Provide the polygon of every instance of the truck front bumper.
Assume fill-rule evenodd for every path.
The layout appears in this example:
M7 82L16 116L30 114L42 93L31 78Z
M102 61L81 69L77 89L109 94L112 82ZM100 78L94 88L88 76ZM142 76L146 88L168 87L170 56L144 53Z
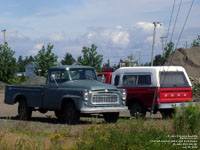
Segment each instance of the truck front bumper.
M162 103L158 104L158 109L173 109L175 107L181 107L183 104L186 108L189 104L195 105L195 102L183 102L185 103L181 102L183 103Z
M88 107L84 107L80 109L80 112L83 113L89 113L94 114L97 113L95 114L102 113L117 112L121 112L129 110L127 109L129 108L125 106L121 106L119 107L90 107L92 108Z

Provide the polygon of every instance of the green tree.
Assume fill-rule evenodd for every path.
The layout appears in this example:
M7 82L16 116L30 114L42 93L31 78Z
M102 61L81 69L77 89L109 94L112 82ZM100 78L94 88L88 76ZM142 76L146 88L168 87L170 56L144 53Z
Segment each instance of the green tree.
M165 63L168 58L172 53L174 49L174 43L173 42L169 42L165 48L164 47L165 52L164 55L161 55L159 54L155 56L154 63L153 62L154 66L161 66Z
M200 35L196 38L198 39L193 40L193 41L191 45L192 49L193 47L197 47L200 46Z
M26 65L31 62L34 62L34 58L31 56L28 57L28 55L24 60L22 56L19 56L18 59L17 63L17 67L19 72L24 72L25 70Z
M46 76L47 76L47 72L50 67L56 64L54 63L57 62L57 57L53 52L52 54L53 45L49 43L47 46L47 48L45 48L44 44L41 49L35 57L36 58L34 58L37 65L38 69L36 72L37 75Z
M110 60L108 58L107 62L103 65L103 68L107 68L111 67L110 64Z
M165 62L167 58L171 55L174 50L174 43L173 42L169 42L165 48L164 47L165 52L164 54Z
M160 55L159 53L157 56L156 54L153 64L155 66L159 66L163 65L165 57L164 59L164 56ZM151 65L151 64L150 63L150 65Z
M119 61L125 63L125 67L129 67L138 65L138 64L137 60L136 62L133 55L131 54L127 56L127 59L123 60L121 60Z
M66 53L66 54L63 60L61 60L62 65L71 65L75 63L76 61L70 53Z
M19 72L24 72L25 70L24 64L24 60L23 60L22 56L19 56L17 62L17 67Z
M14 77L14 74L17 70L17 66L16 59L14 57L15 52L8 46L8 43L6 43L3 45L0 44L0 80L6 82L10 82L8 81Z
M85 65L93 67L97 70L97 72L101 71L101 66L103 59L103 55L99 55L97 52L97 46L93 44L92 43L91 48L89 47L83 47L82 51L83 55L84 56L79 56L77 60L78 62L78 64L83 65Z

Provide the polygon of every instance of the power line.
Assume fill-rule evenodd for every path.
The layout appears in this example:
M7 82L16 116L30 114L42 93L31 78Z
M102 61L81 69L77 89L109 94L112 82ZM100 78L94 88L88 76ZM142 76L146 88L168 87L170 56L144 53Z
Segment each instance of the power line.
M164 49L165 45L164 42L164 38L168 38L166 37L160 37L162 44L162 51L164 56Z
M171 23L173 15L175 4L176 0L174 0L173 6L171 14L169 23L166 37L165 44L166 46L167 42L167 41L170 29L171 25Z
M179 14L182 2L182 0L181 0L179 6L176 17L175 21L172 32L170 41L172 41L174 32L175 30L176 25Z
M188 19L193 5L194 1L195 0L193 0L191 4L188 12L183 26L180 34L176 45L175 48L175 50L177 49L179 42L181 38L183 32ZM170 66L172 62L173 58L175 54L175 52L174 53L173 51L172 56L170 60L170 62L168 66ZM165 76L164 78L163 82L165 80ZM162 83L161 82L161 84L162 84Z
M192 8L193 6L194 0L193 0L190 7L187 15L183 26L180 34L176 45L175 48L176 49L178 45L181 38L183 32L188 19Z

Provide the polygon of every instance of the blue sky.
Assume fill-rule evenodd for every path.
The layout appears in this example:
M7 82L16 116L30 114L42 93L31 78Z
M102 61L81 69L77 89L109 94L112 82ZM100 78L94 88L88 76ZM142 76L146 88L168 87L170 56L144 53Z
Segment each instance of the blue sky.
M62 59L67 52L72 54L76 58L82 54L81 51L83 46L89 46L93 43L98 46L98 53L103 54L105 63L109 58L112 64L117 64L120 59L125 59L128 55L133 54L136 60L139 57L138 51L141 51L141 60L143 63L151 59L151 50L152 44L153 26L152 22L156 20L162 23L163 27L157 27L155 54L162 53L161 46L160 37L165 36L168 27L170 14L172 9L173 0L163 1L165 0L141 0L139 1L129 0L61 0L57 1L49 0L11 0L7 1L1 1L0 10L0 30L5 29L7 30L7 40L12 49L16 51L16 58L20 55L25 56L36 55L41 46L50 43L54 44L53 52ZM200 34L200 20L198 19L200 15L200 2L195 0L195 2L189 19L178 47L184 47L187 40L189 44ZM176 44L181 29L191 2L191 0L183 0L182 6L175 30L173 40ZM173 27L175 16L180 0L176 0L176 5L172 25ZM0 31L0 43L3 43L3 33Z

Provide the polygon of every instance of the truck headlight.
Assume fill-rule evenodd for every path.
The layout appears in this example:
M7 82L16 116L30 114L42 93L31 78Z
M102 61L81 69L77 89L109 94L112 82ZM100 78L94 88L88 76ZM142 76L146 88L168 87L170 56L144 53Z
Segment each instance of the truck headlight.
M88 90L84 90L83 93L83 95L84 101L88 101L89 97L89 91Z
M127 96L127 92L126 89L122 89L121 94L123 103L125 106Z

